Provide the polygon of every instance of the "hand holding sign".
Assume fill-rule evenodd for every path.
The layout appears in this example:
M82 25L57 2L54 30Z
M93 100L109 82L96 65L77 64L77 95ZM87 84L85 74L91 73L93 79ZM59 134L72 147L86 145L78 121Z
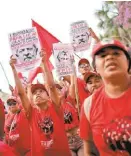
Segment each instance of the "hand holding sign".
M97 41L95 42L99 42L100 40L92 29L93 28L88 28L88 30L90 33L90 34L92 37L93 38Z
M9 62L11 67L14 68L16 67L14 65L16 64L16 60L17 59L13 58L13 56L10 57L10 62Z

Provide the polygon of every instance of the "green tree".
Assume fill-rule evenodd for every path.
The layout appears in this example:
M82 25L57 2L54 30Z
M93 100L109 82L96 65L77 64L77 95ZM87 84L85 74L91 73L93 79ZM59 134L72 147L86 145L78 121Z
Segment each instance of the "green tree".
M95 13L96 16L99 20L98 27L102 32L103 33L99 34L100 39L106 38L110 38L110 37L114 38L119 39L123 42L128 46L131 46L131 37L130 32L131 34L130 28L126 29L123 27L125 26L121 24L123 23L118 22L118 17L122 17L123 13L123 9L122 11L118 8L120 8L120 5L124 5L124 0L123 3L119 4L121 2L113 1L105 1L102 3L102 7L101 10L97 10Z

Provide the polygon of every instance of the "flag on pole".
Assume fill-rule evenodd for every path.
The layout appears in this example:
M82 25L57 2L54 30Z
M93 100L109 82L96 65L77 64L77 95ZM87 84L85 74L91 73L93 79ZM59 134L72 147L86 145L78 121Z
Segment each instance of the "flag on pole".
M40 42L42 48L46 50L47 59L47 63L51 71L53 68L53 66L49 60L49 59L52 54L52 47L53 43L57 43L61 41L59 40L44 28L36 22L33 20L32 21L32 26L36 27L38 34L38 35ZM32 82L37 75L37 74L42 72L42 71L38 66L38 68L30 72L29 71L28 82Z
M41 47L45 49L47 53L47 57L48 61L51 55L52 55L53 43L57 43L61 41L59 40L49 32L40 25L33 20L32 21L32 26L36 27L38 34L41 46Z

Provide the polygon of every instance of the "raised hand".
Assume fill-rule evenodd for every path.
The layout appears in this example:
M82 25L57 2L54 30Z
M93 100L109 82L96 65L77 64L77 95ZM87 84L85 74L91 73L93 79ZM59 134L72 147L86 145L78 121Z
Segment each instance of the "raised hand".
M92 29L93 28L88 28L89 31L91 35L96 41L97 42L101 41L100 40Z
M10 62L9 63L12 68L14 68L14 66L16 63L17 62L15 58L14 59L12 55L10 58Z
M40 54L40 55L42 58L42 63L45 63L47 61L47 57L45 49L41 49Z

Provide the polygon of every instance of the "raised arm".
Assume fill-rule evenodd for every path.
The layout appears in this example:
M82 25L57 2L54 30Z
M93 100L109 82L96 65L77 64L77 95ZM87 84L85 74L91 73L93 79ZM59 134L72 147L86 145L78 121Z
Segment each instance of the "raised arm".
M46 52L43 50L41 53L42 59L42 63L41 67L42 67L44 73L45 83L45 85L46 83L48 88L49 94L49 95L53 103L55 104L57 110L59 108L61 104L60 99L58 95L57 88L56 90L55 83L53 77L53 75L48 66L46 60L47 62L46 56Z
M15 59L11 57L10 63L10 67L11 66L14 77L15 82L18 92L18 94L20 98L24 109L27 115L28 115L29 111L30 113L31 107L30 102L27 96L24 88L23 87L21 82L19 78L16 70L14 64L16 63L16 59Z
M100 42L100 40L93 30L91 29L93 28L90 28L88 29L92 37L95 39L96 43Z

